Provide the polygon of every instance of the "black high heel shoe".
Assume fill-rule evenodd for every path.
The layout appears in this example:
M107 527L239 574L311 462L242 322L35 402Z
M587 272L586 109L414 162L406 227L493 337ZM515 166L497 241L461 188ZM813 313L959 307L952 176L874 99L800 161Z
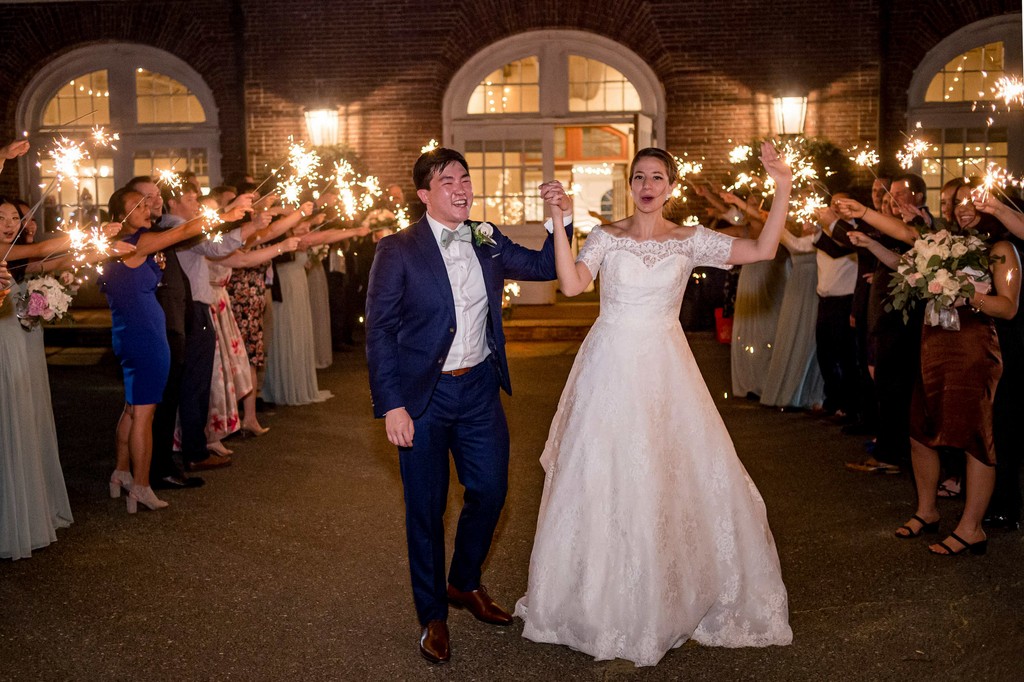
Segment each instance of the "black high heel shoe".
M897 538L902 539L911 539L919 537L926 533L938 533L940 520L929 523L916 514L911 517L911 520L916 520L922 524L920 528L915 532L907 523L902 526L894 533ZM905 529L906 533L899 532Z
M960 549L955 551L948 546L945 541L941 541L937 544L946 551L937 551L931 548L928 549L933 554L941 556L957 556L968 552L973 555L983 555L986 553L988 540L987 538L974 543L969 543L960 537L955 533L951 533L948 539L952 538L962 545Z

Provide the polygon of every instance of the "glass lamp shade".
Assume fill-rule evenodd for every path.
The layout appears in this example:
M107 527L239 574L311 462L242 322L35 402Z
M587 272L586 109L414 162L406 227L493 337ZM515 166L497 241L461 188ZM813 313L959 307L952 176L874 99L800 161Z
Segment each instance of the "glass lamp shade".
M338 144L339 120L339 114L337 109L319 108L304 111L304 114L309 140L312 145L317 147L332 146Z
M774 109L777 132L782 135L803 135L808 100L807 96L787 96L774 98Z

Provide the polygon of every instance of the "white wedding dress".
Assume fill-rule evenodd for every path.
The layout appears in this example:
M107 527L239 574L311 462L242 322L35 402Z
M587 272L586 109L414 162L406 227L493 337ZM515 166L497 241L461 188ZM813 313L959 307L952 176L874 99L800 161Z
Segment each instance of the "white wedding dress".
M790 644L787 595L763 500L745 470L692 355L679 322L680 303L694 266L728 267L732 238L701 227L690 239L640 242L593 230L579 256L595 276L601 271L601 312L577 356L558 406L541 460L546 476L530 566L528 591L515 608L526 624L522 636L537 642L564 644L602 660L624 658L638 665L655 665L668 650L692 638L701 644L732 647Z

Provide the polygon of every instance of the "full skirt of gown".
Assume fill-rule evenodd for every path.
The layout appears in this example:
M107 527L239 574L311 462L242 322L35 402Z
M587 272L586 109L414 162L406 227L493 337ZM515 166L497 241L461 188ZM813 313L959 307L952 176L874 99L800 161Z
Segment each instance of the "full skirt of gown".
M731 372L733 396L744 397L750 394L761 395L769 369L789 263L787 258L778 257L772 260L746 264L742 266L738 280L733 322L733 335L731 347Z
M693 265L718 264L726 258L708 259L696 237L676 242L681 253L666 256L631 250L640 243L601 235L594 248L610 247L602 269L601 313L580 349L559 402L541 460L546 474L530 568L528 591L515 608L525 622L523 636L537 642L564 644L602 660L623 658L640 665L654 665L671 649L690 639L708 645L732 647L789 644L793 638L788 622L788 599L763 500L745 470L694 359L675 313Z
M816 290L817 276L817 255L813 252L792 254L792 268L785 285L769 367L761 394L761 403L768 406L806 408L820 406L824 401L824 381L816 355L816 328L818 297Z
M16 288L0 308L0 558L16 559L29 557L33 551L57 541L56 529L69 526L73 520L58 452L41 326L26 334L14 314L13 297L18 294Z
M330 307L328 295L328 285L325 271L320 261L313 261L313 265L308 272L308 283L313 329L313 333L316 363L316 369L327 369L333 362L333 352L330 321Z
M267 367L261 395L267 402L288 405L302 405L326 400L334 396L328 391L321 391L318 386L312 316L308 288L308 280L305 268L306 255L304 251L297 251L294 261L278 264L276 271L281 290L282 302L274 301L272 308L272 323L269 330L270 338L267 350Z

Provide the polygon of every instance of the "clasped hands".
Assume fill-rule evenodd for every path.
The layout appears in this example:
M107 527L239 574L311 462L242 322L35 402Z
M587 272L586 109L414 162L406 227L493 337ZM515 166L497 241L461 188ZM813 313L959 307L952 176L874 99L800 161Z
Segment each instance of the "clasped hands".
M573 205L572 199L567 194L559 181L554 180L543 183L539 186L540 195L542 199L550 208L553 217L561 217L565 215L572 215Z

